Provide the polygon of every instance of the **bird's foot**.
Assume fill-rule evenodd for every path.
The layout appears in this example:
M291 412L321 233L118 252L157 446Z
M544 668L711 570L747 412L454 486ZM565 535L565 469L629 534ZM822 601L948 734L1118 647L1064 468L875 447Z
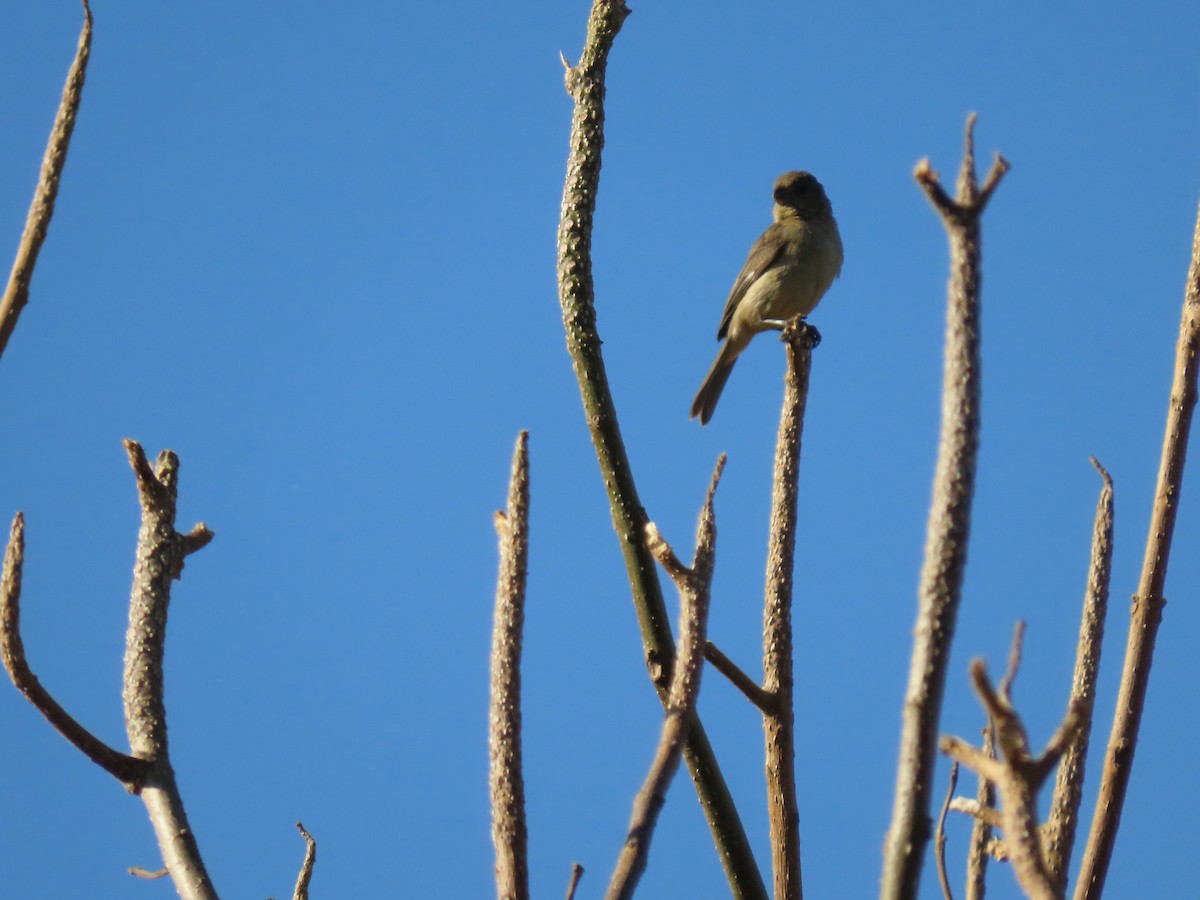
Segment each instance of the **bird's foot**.
M773 329L781 330L781 340L789 343L799 339L807 340L810 346L814 348L818 346L822 339L820 332L816 327L808 323L804 316L797 316L790 320L764 320L764 324Z

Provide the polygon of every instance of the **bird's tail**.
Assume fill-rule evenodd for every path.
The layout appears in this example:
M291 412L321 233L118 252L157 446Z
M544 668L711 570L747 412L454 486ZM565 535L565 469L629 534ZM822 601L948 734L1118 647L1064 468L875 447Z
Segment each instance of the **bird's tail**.
M689 418L700 418L701 425L706 425L712 416L723 389L731 373L737 358L742 348L734 346L728 339L722 346L711 368L705 378L693 402Z

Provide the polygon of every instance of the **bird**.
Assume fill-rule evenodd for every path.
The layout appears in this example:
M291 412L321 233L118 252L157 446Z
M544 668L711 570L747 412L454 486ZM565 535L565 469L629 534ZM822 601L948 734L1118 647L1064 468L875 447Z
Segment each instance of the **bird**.
M782 329L790 318L809 315L840 273L843 261L843 249L838 227L823 186L810 172L790 171L778 176L773 187L773 222L754 243L728 297L716 337L724 341L693 402L689 419L699 418L702 426L708 423L736 361L758 332Z

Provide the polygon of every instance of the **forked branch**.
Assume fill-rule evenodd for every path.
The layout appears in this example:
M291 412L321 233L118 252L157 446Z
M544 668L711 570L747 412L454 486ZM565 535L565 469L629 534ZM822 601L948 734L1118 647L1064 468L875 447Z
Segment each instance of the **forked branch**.
M947 311L941 433L919 590L919 605L904 711L893 814L886 841L881 897L890 900L917 897L924 853L931 833L930 810L938 723L965 568L980 426L980 359L981 215L1009 165L998 155L981 189L976 181L973 138L974 114L967 121L964 153L955 199L948 196L927 160L920 162L914 176L939 214L949 236L951 261Z
M636 798L626 839L606 893L606 900L630 900L647 865L651 839L660 812L665 804L667 791L680 763L688 732L693 722L704 659L711 582L715 559L716 532L713 499L725 462L724 454L718 461L700 516L692 565L688 567L681 562L653 523L647 523L645 532L648 549L676 585L680 598L680 622L678 646L660 739L650 770Z

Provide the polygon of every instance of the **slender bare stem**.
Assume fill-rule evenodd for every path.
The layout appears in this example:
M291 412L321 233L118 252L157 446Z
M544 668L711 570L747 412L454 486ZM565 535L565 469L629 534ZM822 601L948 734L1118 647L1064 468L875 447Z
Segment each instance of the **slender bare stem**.
M148 811L167 868L181 897L191 900L214 900L216 893L205 868L194 833L189 826L169 756L164 698L163 662L171 581L180 577L185 556L207 544L214 536L201 522L187 536L175 530L179 459L172 451L163 450L152 469L140 444L127 439L124 444L137 480L142 517L135 564L126 645L123 695L127 732L133 756L143 759L149 769L140 793Z
M946 667L956 622L966 558L978 444L980 416L980 355L981 217L1008 164L998 156L981 189L975 179L973 135L974 114L967 120L964 155L955 200L948 197L926 159L917 166L916 178L942 219L950 241L951 273L948 294L941 433L919 592L919 605L904 712L893 814L886 841L881 896L887 900L917 897L924 851L931 833L930 808L938 724L946 676Z
M30 283L41 247L47 235L81 99L90 54L93 20L88 3L83 1L85 20L80 34L76 55L69 70L61 101L44 156L39 180L6 289L0 303L0 355L2 355L15 328L22 310L28 301Z
M140 789L147 771L144 761L116 751L91 733L61 707L53 697L40 683L28 664L20 631L20 600L22 580L24 545L24 521L22 513L17 513L13 521L3 566L3 576L0 585L0 657L14 685L59 732L90 759L125 785L128 790L135 792Z
M566 900L574 900L575 894L579 883L585 871L583 866L577 862L573 862L572 867L571 874L566 895Z
M794 730L792 601L800 453L814 336L801 317L791 321L781 336L788 348L784 398L776 446L764 609L764 693L772 698L771 709L764 717L765 760L769 827L775 900L799 900L802 896L799 821L795 776L795 737Z
M988 848L992 840L992 830L998 823L998 819L990 820L984 815L975 815L967 858L966 888L965 892L966 900L982 900L985 895L987 865L989 858ZM978 779L977 793L975 803L980 810L994 812L995 792L991 782L980 775ZM983 729L982 750L986 757L995 758L994 730L989 722Z
M643 542L643 529L648 520L637 493L607 379L596 322L594 287L590 249L604 138L604 101L607 58L616 36L629 11L623 0L593 0L582 56L575 66L566 65L565 84L574 102L574 108L558 238L558 284L567 344L579 385L585 416L596 451L626 567L641 631L647 667L664 704L673 665L674 648L668 616L654 564ZM684 756L734 897L766 900L766 890L739 816L698 717L689 730Z
M1077 701L1073 700L1060 727L1051 738L1042 754L1035 756L1031 753L1024 727L1012 704L1010 689L1015 670L1011 668L1005 679L1006 687L998 692L992 686L982 660L974 660L971 667L972 681L988 714L1001 751L1000 761L954 737L942 737L941 749L957 761L969 767L994 784L1001 799L1001 823L1005 833L1005 850L1018 880L1026 895L1037 900L1060 900L1062 892L1054 883L1046 866L1040 842L1036 804L1037 793L1079 727L1080 719ZM1020 629L1017 630L1011 662L1015 665L1019 660Z
M705 646L705 656L710 665L722 674L764 714L772 713L776 704L776 698L765 691L714 644L710 640Z
M1158 477L1142 572L1133 605L1126 655L1112 728L1106 752L1100 791L1075 893L1076 900L1100 897L1110 862L1130 774L1144 706L1156 637L1165 600L1163 594L1171 543L1179 501L1190 427L1197 396L1197 368L1200 355L1200 217L1198 213L1178 340L1174 373Z
M299 820L295 825L306 842L306 852L293 894L293 900L308 900L309 894L309 888L316 860L316 841Z
M646 523L647 547L676 584L680 597L680 631L677 653L660 740L649 773L635 800L627 837L606 893L606 900L630 900L647 865L651 840L658 816L665 804L667 791L679 766L688 730L692 724L703 665L711 581L715 558L716 529L713 508L713 497L726 460L723 453L718 461L699 520L694 559L690 568L684 567L653 523Z
M946 841L945 824L947 815L957 783L958 775L958 762L952 763L947 789L935 829L935 856L940 885L945 900L953 900L945 859L945 849Z
M528 859L521 744L520 672L528 553L529 476L528 433L521 431L514 452L506 512L496 512L495 525L500 538L500 569L497 581L491 661L491 691L489 732L492 833L496 856L495 869L497 896L503 900L526 900L529 896Z
M1080 724L1059 765L1048 817L1043 830L1043 842L1047 868L1058 890L1064 892L1068 878L1068 869L1077 829L1100 659L1108 599L1113 547L1114 504L1112 479L1104 468L1092 457L1092 462L1102 477L1103 484L1095 513L1090 564L1079 635L1071 696L1080 712Z

